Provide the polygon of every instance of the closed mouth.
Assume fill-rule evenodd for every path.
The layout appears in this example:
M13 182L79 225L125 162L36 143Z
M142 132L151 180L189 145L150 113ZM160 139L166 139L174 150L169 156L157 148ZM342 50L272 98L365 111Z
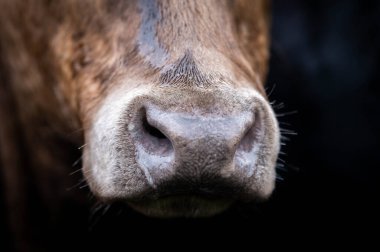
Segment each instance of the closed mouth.
M222 212L227 208L233 203L233 199L220 198L196 194L184 194L182 195L174 195L161 197L157 199L146 200L136 201L129 202L129 205L134 209L143 214L148 216L162 218L185 217L206 217L215 215Z

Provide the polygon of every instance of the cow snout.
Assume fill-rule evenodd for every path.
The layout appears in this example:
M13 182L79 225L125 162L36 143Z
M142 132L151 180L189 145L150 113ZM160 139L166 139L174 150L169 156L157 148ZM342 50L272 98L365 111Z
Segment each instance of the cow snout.
M237 181L239 177L249 178L253 175L255 168L255 151L260 143L262 127L259 114L254 111L246 111L231 115L221 115L209 113L203 115L194 113L174 112L166 111L158 107L149 105L138 111L138 119L129 128L135 129L131 133L136 149L136 161L143 171L151 187L164 194L208 194L218 194L218 187L233 187L233 183L238 187L245 187L244 183ZM235 188L231 191L240 190L244 188ZM178 185L173 188L171 184Z
M167 217L178 216L209 216L222 211L228 207L231 202L240 201L248 201L267 198L273 192L275 177L275 165L279 147L279 138L277 122L268 102L256 92L245 89L231 89L225 88L193 91L173 89L153 93L148 89L133 93L130 97L121 92L116 92L105 101L99 110L89 135L84 155L84 173L93 192L104 201L124 201L146 215Z

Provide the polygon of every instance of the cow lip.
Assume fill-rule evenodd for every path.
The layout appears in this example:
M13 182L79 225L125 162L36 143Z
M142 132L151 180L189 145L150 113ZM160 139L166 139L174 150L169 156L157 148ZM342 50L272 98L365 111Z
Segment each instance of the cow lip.
M174 194L172 195L168 195L157 197L138 199L140 200L133 200L130 202L141 203L153 201L170 200L178 200L195 199L203 201L210 201L208 202L217 201L227 201L232 200L231 198L223 197L219 197L211 195L193 194Z
M164 183L154 188L147 188L139 193L129 197L124 198L119 198L118 200L129 202L141 203L160 200L191 199L198 199L206 201L236 201L249 202L257 200L258 195L252 192L246 193L247 189L243 186L235 183L223 183L223 181L216 181L213 183L197 183L193 182L191 183L179 180Z
M223 196L216 194L210 194L198 192L193 192L195 193L187 193L169 194L160 196L157 198L158 200L163 199L163 200L168 199L188 199L192 198L196 199L212 201L227 200L232 200L230 199L232 198Z
M140 203L144 203L152 201L167 200L174 200L178 199L182 200L187 199L198 199L206 201L210 201L231 200L235 200L231 197L224 195L213 193L191 192L181 192L179 193L170 193L148 194L141 197L129 199L126 200L129 202Z
M149 199L134 201L129 201L127 202L130 207L136 211L148 216L153 217L160 218L193 217L206 217L213 216L217 214L221 213L231 206L235 201L231 199L221 198L211 198L198 195L190 194L179 194L177 195L173 195L161 197L154 199Z

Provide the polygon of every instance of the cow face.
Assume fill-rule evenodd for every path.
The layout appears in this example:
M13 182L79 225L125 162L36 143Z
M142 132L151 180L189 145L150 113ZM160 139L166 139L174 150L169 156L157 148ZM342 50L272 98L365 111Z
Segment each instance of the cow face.
M85 129L84 174L93 193L105 201L121 201L150 216L170 217L181 216L208 216L221 212L235 201L247 201L267 198L274 189L276 160L279 148L279 133L276 119L264 93L263 82L266 71L268 42L267 35L268 22L266 1L247 2L243 1L115 1L78 1L70 16L55 38L56 47L72 52L62 59L71 75L70 85L76 97L71 103L76 109Z

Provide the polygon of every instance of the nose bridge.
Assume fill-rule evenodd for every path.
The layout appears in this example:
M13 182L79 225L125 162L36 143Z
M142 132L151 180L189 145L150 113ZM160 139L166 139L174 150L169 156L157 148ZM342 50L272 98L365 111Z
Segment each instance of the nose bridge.
M247 125L252 123L252 113L246 112L242 112L236 115L223 115L208 113L193 113L164 111L154 106L150 106L147 110L147 121L164 132L170 140L176 140L181 143L185 142L189 142L201 139L209 138L222 139L227 143L232 144L239 140L240 133Z

